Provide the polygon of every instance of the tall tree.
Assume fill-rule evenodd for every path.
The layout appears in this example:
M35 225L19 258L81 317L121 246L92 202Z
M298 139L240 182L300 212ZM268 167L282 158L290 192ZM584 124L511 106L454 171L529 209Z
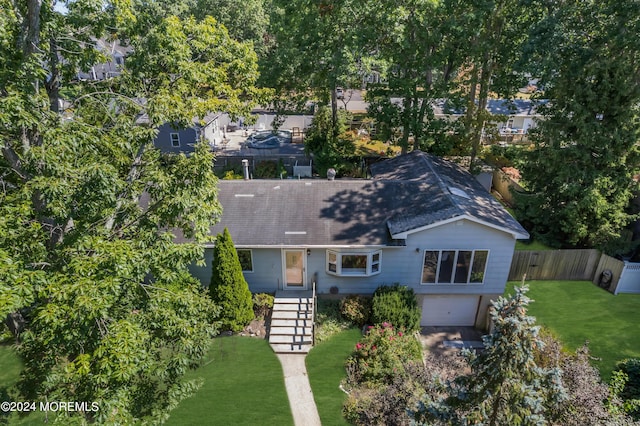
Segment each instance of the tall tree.
M360 33L363 29L366 1L362 0L335 1L329 0L317 1L313 0L274 0L270 21L271 33L274 39L274 46L261 62L264 73L264 85L276 88L279 100L294 99L300 108L310 96L319 99L321 104L331 105L331 127L330 140L336 140L339 133L338 102L336 91L337 86L352 87L361 83L361 76L355 71L363 67Z
M459 30L468 24L468 14L457 14L456 2L423 0L406 0L398 2L381 2L367 22L372 28L367 32L369 49L379 59L377 64L384 64L383 74L387 80L384 84L372 85L367 92L367 97L370 102L369 113L380 123L385 137L392 140L396 132L400 134L398 142L404 154L411 148L446 153L449 147L444 146L446 122L435 119L433 109L436 101L446 97L452 88L451 84L458 74L465 57L465 44ZM413 141L410 147L410 137Z
M518 216L536 237L558 246L597 247L611 252L625 251L619 240L624 227L635 217L629 209L629 202L637 186L633 179L639 168L638 152L640 104L640 44L636 35L640 29L640 5L636 2L596 1L576 1L568 0L550 9L548 18L537 27L529 52L534 63L541 65L539 72L549 102L539 107L545 118L540 122L534 137L535 146L522 170L527 192L517 197Z
M208 230L220 214L211 154L204 144L198 146L192 156L163 156L152 147L157 126L166 121L186 123L208 111L226 110L233 114L245 114L251 106L257 72L256 57L249 46L235 42L212 19L199 22L164 16L140 34L136 23L147 18L134 14L127 1L66 1L67 13L57 13L53 2L38 0L16 2L0 1L0 149L0 315L22 315L26 321L18 350L25 363L20 385L23 399L33 400L97 402L99 409L58 414L112 424L162 420L175 405L192 391L197 383L181 379L188 368L196 366L207 350L217 310L186 267L203 256L203 242L208 240ZM77 80L75 73L105 59L105 53L97 50L95 40L103 36L127 42L134 49L121 76L95 82ZM194 243L175 244L173 232L178 232Z
M221 309L220 323L223 330L240 331L254 318L252 296L242 272L242 268L234 245L228 229L225 228L222 234L217 234L213 256L211 281L209 287L209 293L212 299Z
M473 168L475 160L479 152L483 133L485 129L495 124L499 117L495 117L487 111L488 100L495 93L502 98L511 99L518 88L524 86L526 82L522 69L519 69L522 48L527 39L528 30L540 17L535 3L519 0L484 0L479 2L475 1L468 2L464 7L471 11L472 16L464 27L466 31L460 32L466 42L467 55L460 81L458 95L465 100L464 135L465 143L471 156L470 167Z
M265 53L270 43L270 35L268 34L269 24L269 11L271 7L271 0L199 0L193 14L200 19L210 15L227 28L231 37L236 40L241 41L251 41L255 50L259 56Z
M458 377L447 389L448 396L440 401L428 401L418 413L417 418L421 421L427 421L431 418L445 420L447 424L523 425L543 424L552 420L557 408L566 398L565 392L560 379L560 370L556 368L541 368L535 363L544 344L538 335L539 329L535 324L535 318L528 316L526 308L530 301L525 295L527 287L515 289L515 294L508 299L501 297L491 307L491 317L494 327L491 333L483 337L484 349L478 354L466 350L464 354L470 368L471 373Z

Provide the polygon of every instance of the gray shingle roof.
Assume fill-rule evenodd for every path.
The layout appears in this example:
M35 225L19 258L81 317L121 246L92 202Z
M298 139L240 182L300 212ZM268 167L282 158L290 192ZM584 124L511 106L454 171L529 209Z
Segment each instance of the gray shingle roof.
M277 180L219 181L219 198L224 210L220 223L212 228L213 235L228 227L236 246L284 246L293 245L316 246L345 246L396 245L402 242L393 239L392 235L403 233L458 217L467 216L521 237L528 234L482 187L473 177L455 164L421 152L417 151L406 155L383 161L372 166L373 180ZM447 186L455 186L465 191L469 198L451 194Z
M378 181L404 181L414 185L413 191L419 192L422 205L411 206L400 214L390 217L388 224L390 232L394 235L437 224L439 222L464 216L516 235L520 238L528 238L528 233L506 210L501 204L492 197L472 175L453 162L419 151L414 151L408 154L384 161L371 166L373 178Z
M536 109L538 105L547 103L547 100L512 99L514 100L500 99L489 99L486 108L491 114L511 116L535 116L539 115ZM434 113L437 115L461 115L465 114L466 109L464 105L455 106L454 103L444 99L438 99L433 102Z

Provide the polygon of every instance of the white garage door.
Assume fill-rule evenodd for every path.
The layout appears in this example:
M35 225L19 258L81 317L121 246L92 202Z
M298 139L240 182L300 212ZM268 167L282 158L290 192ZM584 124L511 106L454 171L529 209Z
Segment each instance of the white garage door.
M478 306L479 296L450 296L430 295L425 297L423 301L421 325L424 326L474 326Z

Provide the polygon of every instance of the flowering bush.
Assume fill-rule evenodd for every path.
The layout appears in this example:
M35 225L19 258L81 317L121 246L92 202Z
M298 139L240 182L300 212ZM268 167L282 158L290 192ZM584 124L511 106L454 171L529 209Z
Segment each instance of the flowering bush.
M364 325L369 321L371 314L371 299L369 298L358 295L351 295L341 300L340 305L340 313L343 318L360 327Z
M385 322L377 326L370 326L365 336L356 345L355 350L348 360L346 366L351 386L362 382L385 383L390 383L395 375L405 375L404 364L413 360L421 360L421 346L414 336L405 333L403 329L397 330L389 323Z

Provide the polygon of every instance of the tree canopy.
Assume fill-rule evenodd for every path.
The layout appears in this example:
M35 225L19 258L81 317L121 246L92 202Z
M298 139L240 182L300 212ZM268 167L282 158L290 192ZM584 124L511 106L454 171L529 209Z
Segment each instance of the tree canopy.
M59 413L107 423L129 423L144 420L159 421L197 385L181 379L188 368L196 366L207 350L218 311L186 267L203 258L203 243L220 212L209 147L199 144L192 156L163 156L152 146L157 127L165 122L190 123L208 111L226 111L233 115L245 115L262 93L253 86L258 76L256 57L249 44L235 42L213 18L183 19L163 12L151 19L125 1L68 0L66 13L55 10L53 2L38 0L15 2L0 1L0 149L0 315L24 318L18 349L25 363L20 385L23 397L30 400L95 401L100 406L97 412ZM121 75L97 81L82 81L77 73L105 60L109 52L100 51L96 40L116 40L131 49ZM173 234L180 234L193 243L175 244Z
M640 28L640 9L637 2L594 1L582 2L569 1L560 8L554 9L537 28L531 41L530 59L538 65L545 96L549 101L539 107L544 116L534 134L535 147L522 168L527 191L516 198L518 215L537 237L557 246L564 245L596 247L615 253L626 249L620 246L621 232L635 217L629 207L629 202L638 187L633 178L640 165L638 154L640 89L639 69L640 45L634 35Z

